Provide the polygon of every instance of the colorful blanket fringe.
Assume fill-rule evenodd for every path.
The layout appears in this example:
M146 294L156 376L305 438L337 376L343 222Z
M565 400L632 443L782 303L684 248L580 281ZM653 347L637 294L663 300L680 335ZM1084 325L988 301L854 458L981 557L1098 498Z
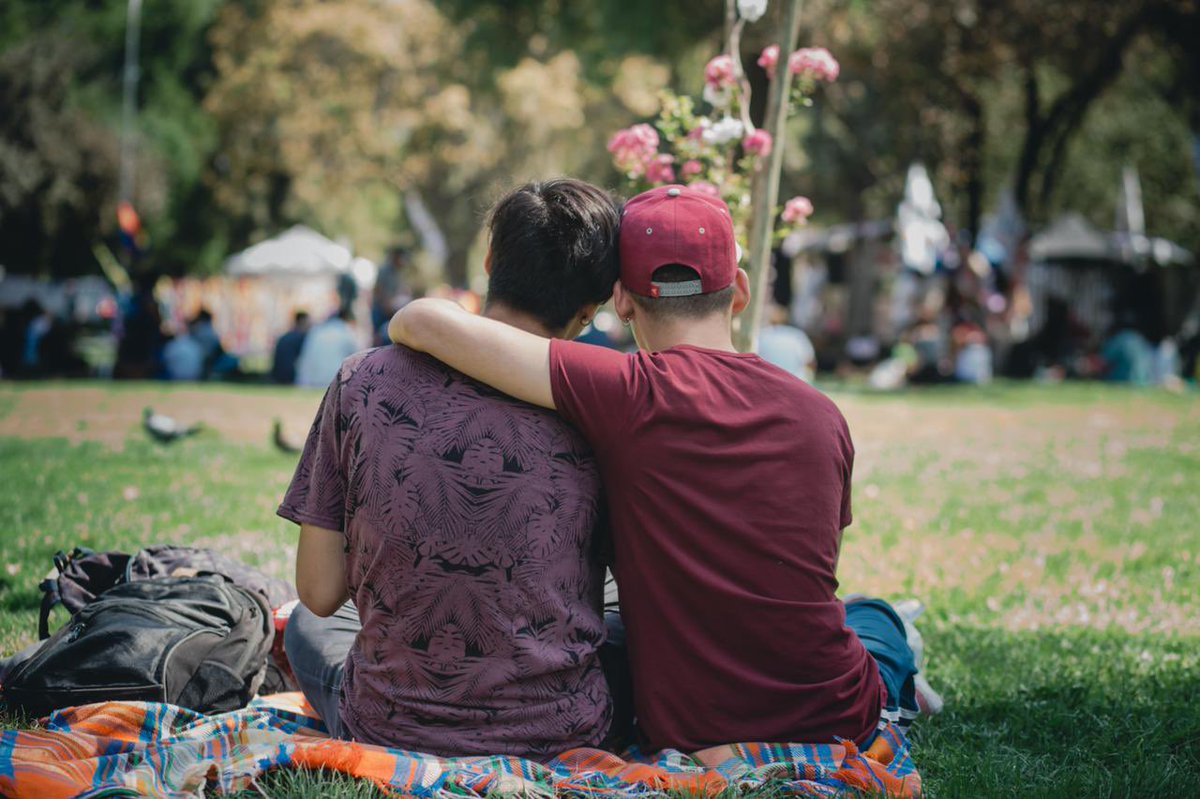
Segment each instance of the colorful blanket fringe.
M627 760L596 749L573 749L545 764L507 756L447 758L327 739L319 720L306 715L297 695L278 695L231 713L207 716L169 705L137 702L110 702L61 710L50 716L44 729L0 733L0 795L16 798L147 796L170 799L246 789L272 768L326 769L368 780L397 795L441 799L521 793L534 796L647 797L670 791L710 797L728 789L744 792L759 788L794 796L838 796L858 790L881 795L919 798L922 788L904 735L892 727L885 730L865 754L851 743L836 745L738 744L713 748L689 757L670 749L648 759L630 753Z

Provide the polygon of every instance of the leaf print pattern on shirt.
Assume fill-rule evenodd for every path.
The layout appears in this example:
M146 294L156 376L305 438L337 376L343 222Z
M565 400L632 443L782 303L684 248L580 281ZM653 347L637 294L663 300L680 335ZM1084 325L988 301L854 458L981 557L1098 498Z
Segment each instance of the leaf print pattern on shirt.
M599 743L609 724L609 697L596 654L605 630L595 600L602 571L593 560L593 539L600 517L600 483L591 452L578 434L555 415L505 397L423 355L395 346L363 352L348 359L324 398L280 514L345 532L347 540L347 581L364 627L347 659L341 710L347 728L360 740L446 755L502 753L543 758L571 747Z

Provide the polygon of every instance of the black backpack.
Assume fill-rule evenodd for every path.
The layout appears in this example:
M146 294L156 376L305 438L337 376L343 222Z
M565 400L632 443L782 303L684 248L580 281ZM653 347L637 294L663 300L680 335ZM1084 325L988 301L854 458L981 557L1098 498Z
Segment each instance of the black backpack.
M256 591L263 595L273 610L296 598L295 590L291 583L271 577L234 559L211 550L184 546L157 545L144 548L132 554L120 552L98 552L78 547L68 556L61 551L54 556L55 571L39 585L43 593L39 622L39 638L49 638L49 618L54 607L61 603L72 615L116 585L164 576L184 576L219 575L242 587Z
M71 620L4 676L3 703L38 717L60 708L109 700L135 700L165 702L203 712L222 712L244 707L256 693L265 676L274 633L272 614L264 597L217 576L166 577L123 583L111 588L78 611Z

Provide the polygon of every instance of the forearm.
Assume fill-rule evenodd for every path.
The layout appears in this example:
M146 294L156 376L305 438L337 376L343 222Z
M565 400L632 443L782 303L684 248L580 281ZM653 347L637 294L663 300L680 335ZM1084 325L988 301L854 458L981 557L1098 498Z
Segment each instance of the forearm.
M505 324L471 314L451 301L426 299L412 302L394 315L388 326L389 337L395 342L429 354L467 375L519 399L548 408L554 407L549 375L549 340Z
M301 528L296 564L296 589L301 602L316 615L324 617L332 615L349 597L345 576L344 538L341 533L305 523Z

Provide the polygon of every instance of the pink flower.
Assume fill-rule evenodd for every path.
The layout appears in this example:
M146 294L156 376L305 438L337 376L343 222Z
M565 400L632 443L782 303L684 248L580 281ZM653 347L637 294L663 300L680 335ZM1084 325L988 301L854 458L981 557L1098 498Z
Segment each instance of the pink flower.
M667 184L675 182L675 173L673 167L674 157L667 154L660 154L647 163L645 167L645 176L647 181L653 184Z
M701 174L703 171L703 166L701 162L695 159L686 161L682 166L681 171L682 176L686 178L695 176Z
M706 181L697 181L692 183L688 184L689 188L708 195L719 198L720 196L720 190L713 184Z
M796 196L786 202L782 215L782 219L785 223L798 226L805 224L814 211L813 205L807 197L801 196Z
M840 72L840 65L826 48L804 48L793 52L789 59L789 68L793 75L809 78L813 80L831 82L836 80Z
M773 141L771 135L765 130L758 129L746 136L743 140L742 144L747 154L765 157L769 155L772 149Z
M608 144L608 150L613 156L614 163L619 170L635 177L644 173L648 163L655 158L659 144L658 132L649 124L639 124L619 131L613 135Z
M736 84L736 75L735 64L731 55L725 54L714 57L705 67L705 80L707 84L717 89Z
M763 50L756 63L765 70L770 78L774 79L777 64L779 59L780 49L778 45L770 45Z

